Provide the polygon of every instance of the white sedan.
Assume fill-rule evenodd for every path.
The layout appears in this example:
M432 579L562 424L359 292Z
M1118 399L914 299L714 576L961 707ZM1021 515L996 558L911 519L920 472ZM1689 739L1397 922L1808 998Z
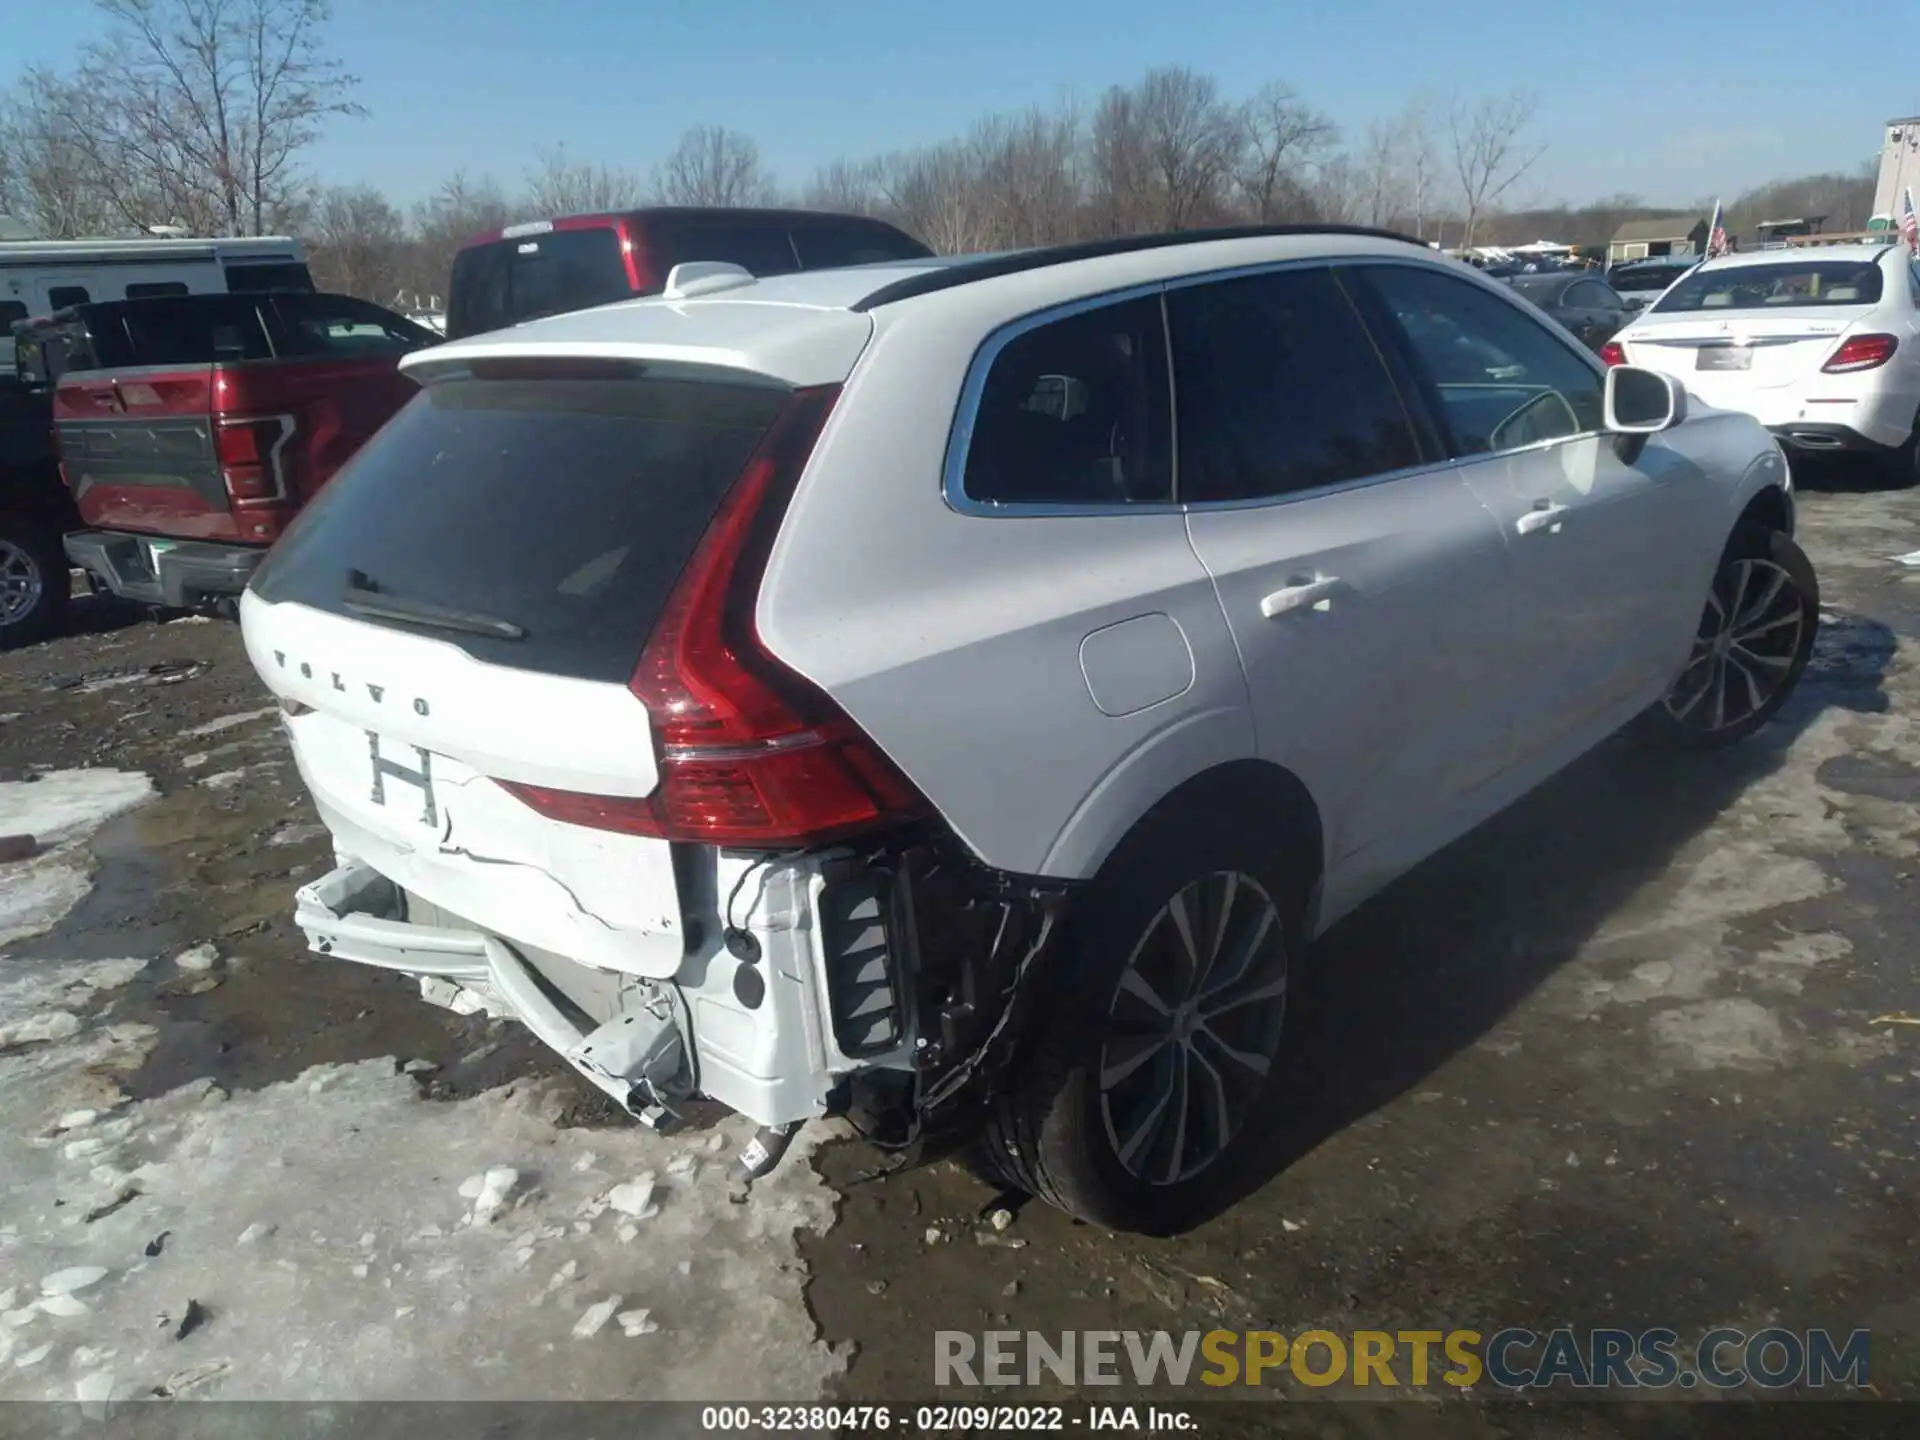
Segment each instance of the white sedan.
M1622 331L1602 354L1612 363L1638 364L1683 379L1689 394L1707 405L1747 412L1767 426L1783 445L1796 452L1853 452L1886 462L1901 484L1920 482L1920 268L1903 245L1888 243L1736 254L1707 261L1690 273Z

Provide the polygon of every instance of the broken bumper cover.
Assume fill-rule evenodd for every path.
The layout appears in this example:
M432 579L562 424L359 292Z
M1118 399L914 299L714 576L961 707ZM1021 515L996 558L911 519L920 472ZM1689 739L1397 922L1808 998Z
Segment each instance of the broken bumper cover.
M639 1118L656 1122L663 1112L662 1090L670 1072L679 1067L680 1034L671 1015L648 1016L659 1023L645 1025L638 1014L624 1014L618 1035L605 1033L614 1027L584 1028L550 998L534 969L502 939L476 931L422 925L394 917L400 906L398 889L371 867L349 862L296 892L295 918L316 953L464 987L496 1001L586 1078Z

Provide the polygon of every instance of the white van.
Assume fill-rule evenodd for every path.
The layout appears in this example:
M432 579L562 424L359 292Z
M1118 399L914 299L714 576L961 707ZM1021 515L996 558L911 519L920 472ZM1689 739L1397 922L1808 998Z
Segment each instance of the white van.
M109 239L0 242L0 341L4 342L13 323L89 302L182 294L315 289L299 243L287 236L217 239ZM0 372L12 370L11 346L0 342Z

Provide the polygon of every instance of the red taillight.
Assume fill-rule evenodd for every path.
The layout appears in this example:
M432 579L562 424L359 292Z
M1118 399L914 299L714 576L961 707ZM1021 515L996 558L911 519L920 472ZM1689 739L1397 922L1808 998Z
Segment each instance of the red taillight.
M754 629L753 613L766 556L796 479L835 400L836 388L799 391L777 419L725 499L675 586L629 684L651 713L659 757L659 782L652 796L638 799L590 795L506 782L502 786L550 818L591 827L694 843L780 848L810 844L923 814L926 804L877 747L823 693L768 654Z
M279 502L287 496L280 464L282 448L294 432L295 420L289 414L261 417L217 418L214 427L216 457L227 493L237 505Z
M1626 359L1623 347L1619 342L1610 340L1603 344L1599 352L1599 356L1607 366L1611 367L1626 364Z
M1898 342L1895 336L1887 334L1868 334L1848 337L1822 367L1823 372L1832 374L1856 372L1875 368L1886 363L1896 351Z

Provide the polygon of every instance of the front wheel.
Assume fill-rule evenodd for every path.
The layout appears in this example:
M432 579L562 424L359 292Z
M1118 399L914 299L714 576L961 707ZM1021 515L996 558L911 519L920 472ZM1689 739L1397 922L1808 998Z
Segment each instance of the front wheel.
M34 643L51 633L60 622L70 597L71 575L57 535L47 527L17 514L0 513L0 651Z
M1765 724L1789 698L1811 657L1819 616L1819 585L1810 561L1794 541L1781 531L1744 526L1729 544L1712 581L1689 658L1659 704L1646 717L1654 737L1684 748L1713 748L1735 743Z
M1299 904L1268 849L1225 819L1219 826L1191 826L1102 872L1078 909L1059 1005L1052 1007L986 1135L986 1159L1004 1178L1080 1218L1121 1230L1166 1233L1183 1228L1217 1202L1229 1158L1236 1155L1268 1084L1286 1021L1290 962L1299 942Z

